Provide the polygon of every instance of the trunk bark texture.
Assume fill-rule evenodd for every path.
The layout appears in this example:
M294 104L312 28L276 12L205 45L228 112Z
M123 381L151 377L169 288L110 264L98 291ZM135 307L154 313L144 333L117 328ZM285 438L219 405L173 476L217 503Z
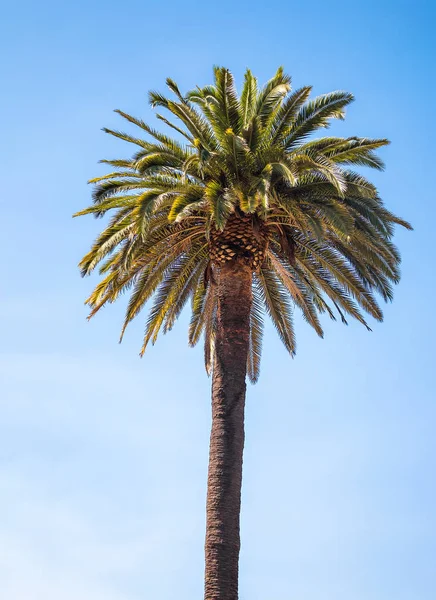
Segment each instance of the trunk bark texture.
M246 369L249 344L250 314L252 299L252 267L242 260L236 259L221 265L218 277L218 308L212 386L212 427L210 443L207 500L207 515L205 553L205 600L238 600L238 567L240 544L240 514L243 452L244 440L244 416L246 385Z

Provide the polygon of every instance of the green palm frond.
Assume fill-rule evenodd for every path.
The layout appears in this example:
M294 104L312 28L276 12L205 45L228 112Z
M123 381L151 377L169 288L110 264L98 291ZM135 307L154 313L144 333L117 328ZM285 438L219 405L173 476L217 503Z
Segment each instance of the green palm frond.
M255 287L253 287L253 301L250 316L250 327L249 348L247 364L247 374L251 383L256 383L260 374L260 366L264 323L263 314L264 312L262 299L259 293Z
M298 112L307 100L311 91L311 86L307 86L297 90L287 97L280 107L273 124L273 132L271 138L272 142L276 143L286 137L295 121Z
M301 107L297 116L285 140L286 149L290 149L294 147L317 129L320 128L325 128L329 126L329 121L334 118L340 119L344 119L344 108L354 100L353 94L345 92L339 91L323 95L318 97Z
M271 318L274 325L281 340L290 354L294 357L296 350L295 336L293 324L293 318L290 297L286 290L272 269L264 265L255 277L256 290L262 300L267 312Z
M240 104L233 76L229 70L225 68L217 68L215 70L215 83L216 93L215 97L218 103L211 105L221 126L221 131L231 128L235 134L239 134L240 116Z
M247 69L244 78L244 85L241 93L240 106L240 123L242 129L247 129L255 114L258 94L257 83L257 79L252 75L251 71Z
M256 114L260 119L262 125L265 125L278 108L279 109L282 102L291 88L291 77L285 74L281 66L277 71L273 78L270 79L258 95L256 106Z

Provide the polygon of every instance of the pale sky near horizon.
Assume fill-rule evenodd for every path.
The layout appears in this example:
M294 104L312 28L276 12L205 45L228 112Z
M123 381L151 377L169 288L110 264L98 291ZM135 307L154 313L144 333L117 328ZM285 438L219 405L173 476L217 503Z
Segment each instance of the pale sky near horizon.
M191 600L202 597L206 477L210 414L210 382L203 371L202 349L187 346L187 315L140 360L138 356L145 314L131 326L122 345L117 344L125 301L108 309L88 324L83 301L97 279L80 279L76 265L103 224L90 218L71 220L71 214L90 203L88 179L104 172L97 160L124 156L129 148L100 132L100 127L125 127L113 109L121 108L157 125L145 99L148 89L164 90L165 77L172 76L184 90L210 81L214 63L230 67L240 84L246 66L265 82L282 63L296 87L312 84L316 94L344 88L357 96L345 119L331 130L337 134L389 138L393 143L380 153L387 165L385 173L364 171L377 184L388 208L414 224L414 232L398 231L395 240L403 255L402 278L393 303L384 307L385 321L369 333L356 323L347 327L324 319L325 337L323 341L297 316L297 358L290 360L271 327L267 327L260 383L248 387L246 447L244 466L240 592L241 600L434 600L436 573L435 394L434 389L435 283L433 206L435 61L434 30L436 12L431 2L284 2L164 3L96 1L71 3L27 1L2 5L0 135L3 272L0 305L0 600Z

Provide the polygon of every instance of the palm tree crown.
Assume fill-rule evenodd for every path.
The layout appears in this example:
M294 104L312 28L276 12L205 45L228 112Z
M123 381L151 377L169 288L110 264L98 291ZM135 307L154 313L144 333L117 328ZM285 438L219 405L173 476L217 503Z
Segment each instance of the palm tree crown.
M374 151L389 142L385 139L324 137L310 140L311 133L328 126L331 119L343 119L345 107L354 99L350 93L338 91L309 100L310 86L291 92L290 78L281 70L260 90L255 77L247 70L241 95L237 94L232 74L226 68L214 68L214 84L182 94L172 79L166 79L174 100L152 91L149 102L170 112L172 121L158 113L157 118L178 134L175 140L120 110L116 112L147 134L147 140L105 128L106 132L138 147L130 159L101 161L115 168L113 173L91 180L94 185L93 204L76 215L93 214L98 218L112 210L112 218L80 264L82 275L90 274L98 264L102 279L87 300L93 317L105 304L114 302L123 291L132 290L122 331L152 297L141 354L150 342L154 343L160 330L169 331L188 300L193 304L188 340L193 346L204 333L206 369L211 370L217 303L217 281L220 265L237 257L251 265L253 273L253 301L250 320L250 345L247 369L252 382L258 378L264 312L268 313L289 353L296 352L292 316L294 305L298 306L307 322L322 336L319 313L327 313L332 319L354 317L367 327L362 311L381 321L383 316L373 293L378 292L385 301L392 300L392 283L399 282L399 254L391 240L395 223L411 228L385 208L374 186L346 165L367 166L382 170L383 164Z

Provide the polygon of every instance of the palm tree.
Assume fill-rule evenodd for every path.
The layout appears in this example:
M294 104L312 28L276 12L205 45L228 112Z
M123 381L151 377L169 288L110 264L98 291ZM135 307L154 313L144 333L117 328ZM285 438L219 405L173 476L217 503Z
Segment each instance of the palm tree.
M233 75L225 68L214 68L214 84L182 94L173 79L166 79L174 99L153 91L149 96L151 105L170 112L156 117L177 134L176 140L118 109L119 115L139 128L147 139L108 129L104 131L137 147L132 158L102 161L116 170L94 180L93 204L76 215L92 214L100 218L110 211L113 216L80 264L82 275L88 275L98 266L102 278L86 302L91 307L90 318L129 289L131 293L121 334L151 298L141 356L162 330L169 331L189 299L192 307L188 341L193 347L204 334L206 371L212 374L212 424L208 478L205 587L205 600L237 600L238 592L239 529L246 384L246 374L253 383L258 379L264 314L269 314L286 349L294 356L296 346L292 318L295 305L321 338L323 334L318 314L325 313L332 319L353 317L369 329L362 311L381 322L383 315L373 294L378 292L385 301L392 300L392 284L399 281L399 254L391 240L395 223L412 228L385 208L374 186L361 175L347 168L347 164L383 169L383 163L374 151L388 143L386 139L324 137L310 140L311 133L328 126L331 119L343 119L345 109L354 96L341 90L309 100L310 86L291 92L290 79L281 68L261 90L255 77L247 70L241 95L237 95Z

